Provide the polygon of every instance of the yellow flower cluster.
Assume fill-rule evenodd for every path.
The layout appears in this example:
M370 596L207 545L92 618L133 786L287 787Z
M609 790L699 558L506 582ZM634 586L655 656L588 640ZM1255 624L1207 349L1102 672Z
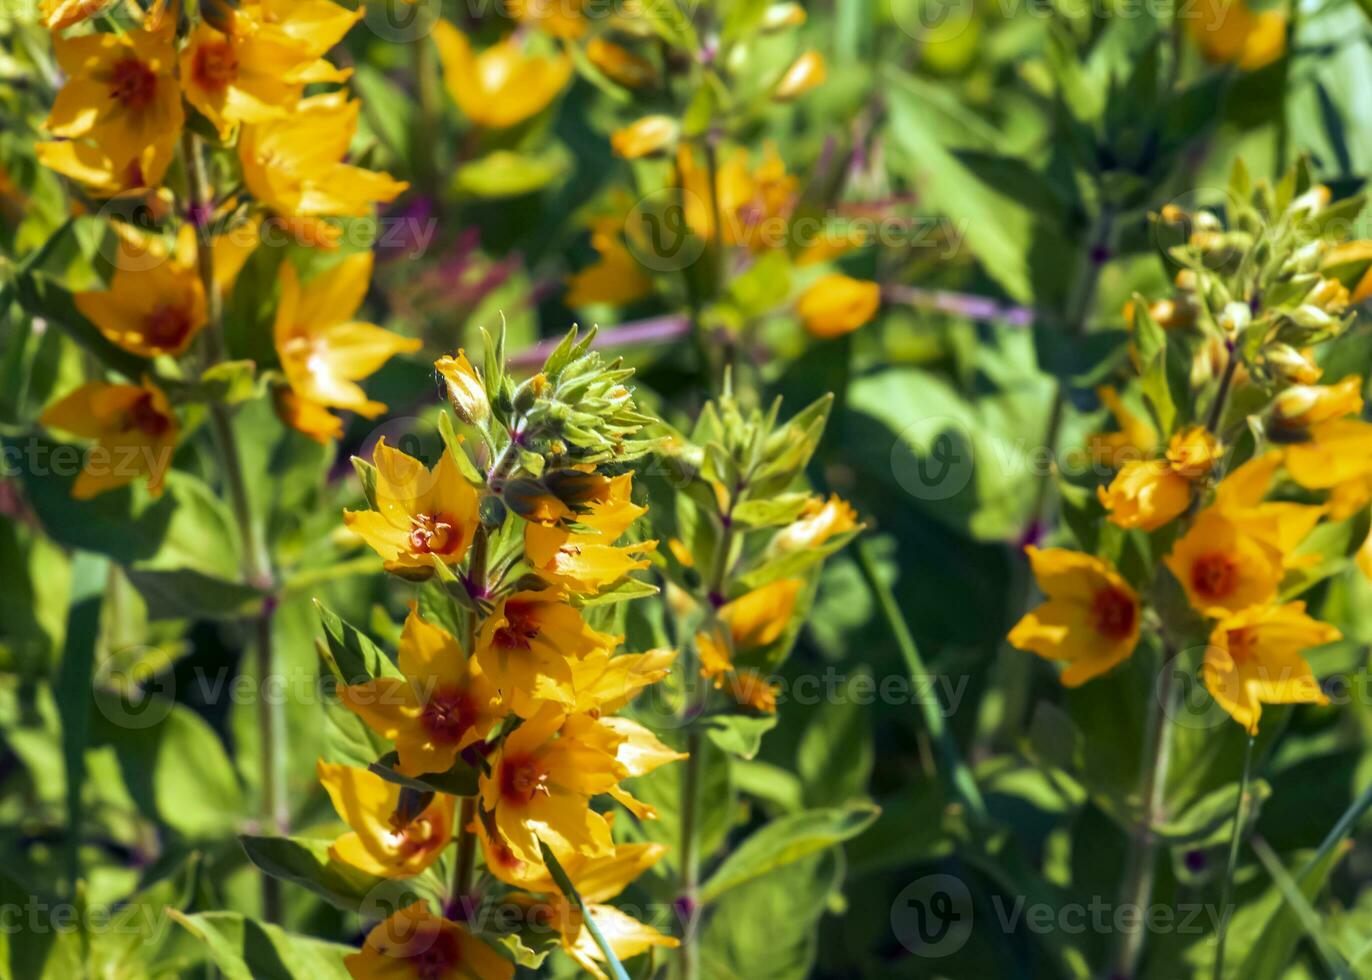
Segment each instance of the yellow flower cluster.
M622 638L591 628L578 603L625 579L655 543L616 543L646 509L631 502L631 475L604 476L589 466L543 474L544 500L516 499L518 480L510 471L521 450L513 431L506 449L481 480L461 449L451 442L433 468L381 441L374 451L373 509L344 512L345 523L401 578L443 581L463 596L464 639L412 608L400 636L396 674L339 688L340 701L396 748L395 772L421 781L459 769L476 777L454 829L455 799L436 791L423 807L404 804L397 786L365 770L319 763L319 775L350 831L333 842L331 857L380 877L412 877L432 866L457 836L480 842L486 873L514 889L501 902L536 912L540 923L556 930L567 953L598 977L601 954L579 910L561 895L542 853L546 845L581 894L587 912L620 959L676 941L604 904L663 854L658 846L616 844L605 803L617 802L641 820L655 815L623 783L683 757L640 724L617 713L637 694L669 673L676 652L616 653ZM425 976L509 977L514 967L458 923L434 916L422 904L404 909L377 928L347 965L357 979L390 976L403 965L430 970ZM461 352L437 363L460 419L482 425L494 414L483 378ZM415 929L447 937L437 946L405 941ZM470 882L456 885L452 905L471 901ZM494 509L503 515L494 526L481 520Z
M1177 643L1192 638L1205 649L1200 675L1216 702L1250 733L1256 733L1263 704L1327 703L1303 651L1341 639L1339 630L1312 617L1300 600L1301 571L1336 557L1319 554L1308 538L1321 522L1349 521L1372 503L1372 423L1362 421L1364 378L1352 376L1324 385L1312 350L1294 348L1287 339L1317 343L1337 335L1351 292L1317 260L1327 246L1298 247L1280 273L1289 282L1290 305L1268 308L1249 298L1221 303L1216 313L1201 298L1196 269L1183 269L1177 300L1129 310L1166 331L1166 344L1186 344L1186 332L1198 331L1196 363L1205 367L1190 374L1199 401L1212 386L1205 425L1178 425L1163 447L1152 424L1134 414L1112 387L1099 392L1120 430L1092 438L1090 456L1118 470L1096 493L1109 521L1120 528L1154 534L1145 552L1163 555L1154 581L1130 583L1105 559L1061 548L1028 548L1031 566L1047 601L1024 616L1007 637L1012 645L1068 664L1060 680L1076 687L1131 656L1148 621ZM1194 221L1187 247L1210 259L1237 246L1204 214ZM1317 186L1289 204L1287 217L1328 207L1328 191ZM1157 607L1173 582L1185 597L1191 620ZM1144 394L1154 408L1165 383L1156 376ZM1164 213L1163 220L1192 222L1191 216ZM1229 289L1223 279L1210 279L1210 290ZM1335 251L1346 256L1358 251L1354 242ZM1289 223L1270 233L1275 237L1290 233Z
M232 6L209 5L196 23L178 27L177 6L62 2L43 5L58 63L66 77L44 126L54 139L39 144L36 153L45 165L71 180L90 199L134 194L169 206L177 198L161 185L179 151L189 181L179 210L183 221L171 247L158 234L117 221L119 248L108 290L76 294L75 306L110 343L140 358L183 357L214 316L258 242L265 219L302 244L336 248L340 231L328 218L366 215L376 203L392 201L408 185L346 162L360 107L341 89L303 97L306 85L341 83L350 75L323 57L362 16L326 0L252 0ZM374 416L386 407L367 399L356 383L377 370L393 354L417 350L419 343L355 320L373 269L370 253L351 256L303 285L291 261L281 262L274 340L286 382L275 391L282 419L322 442L340 435L342 424L330 408ZM50 409L44 422L117 449L162 440L174 445L177 421L153 381L143 380L148 397L133 401L126 386L102 385L78 391ZM199 132L217 133L217 147L232 154L249 201L204 187ZM73 492L85 497L129 482L138 475L132 467L119 467L116 476L83 474ZM159 490L168 455L143 454L154 461L141 466L154 493ZM132 23L110 25L111 7Z

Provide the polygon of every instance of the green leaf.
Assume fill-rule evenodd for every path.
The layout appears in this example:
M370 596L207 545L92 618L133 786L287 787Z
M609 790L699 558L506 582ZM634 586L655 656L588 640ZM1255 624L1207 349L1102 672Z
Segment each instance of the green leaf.
M293 935L274 925L263 923L234 912L212 912L186 914L175 909L167 909L166 913L205 946L212 961L228 980L348 980L350 975L343 962L344 957L357 951L351 947L304 936Z
M1233 818L1239 787L1236 782L1215 790L1195 801L1178 815L1154 825L1156 834L1171 845L1188 845L1192 847L1215 846L1228 841L1233 831ZM1246 822L1251 825L1255 821L1263 803L1270 797L1272 790L1267 781L1255 780L1249 784Z
M701 902L711 902L730 890L815 853L855 837L871 825L880 813L880 808L871 803L857 803L847 807L810 810L776 820L757 831L728 856L701 889Z
M777 725L777 716L773 713L759 715L741 714L713 715L709 720L706 733L714 744L731 755L747 760L754 758L760 747L763 735Z
M733 520L736 525L750 529L756 529L789 524L799 518L814 496L804 492L785 493L769 499L746 500L733 510Z
M553 879L564 896L581 914L584 924L602 955L611 976L618 980L628 980L628 976L618 958L613 948L605 938L574 885L550 848L540 839L539 844L543 859Z
M1287 975L1287 966L1303 931L1298 912L1286 902L1279 886L1274 884L1257 907L1272 910L1264 917L1250 916L1248 924L1254 927L1252 945L1233 976L1245 980L1279 980ZM1332 870L1349 850L1346 845L1331 849L1312 867L1304 869L1297 879L1297 885L1307 900L1312 900L1323 888ZM1240 925L1237 914L1231 929L1238 929Z
M404 775L397 771L398 755L394 750L368 765L369 770L389 782L422 792L435 791L461 797L474 796L479 792L479 771L460 761L444 773L425 773L413 777Z
M698 51L700 44L693 23L676 0L645 0L641 8L641 13L648 21L655 33L669 44L693 55Z
M797 747L796 764L805 789L805 803L812 807L840 805L864 792L873 767L875 755L872 734L871 704L876 700L876 682L867 668L861 668L851 676L836 698L828 698L811 711L808 723Z
M108 564L96 555L78 555L73 568L73 581L63 654L55 689L61 722L63 754L67 779L67 826L73 828L83 827L86 753L90 737L90 710L96 648ZM73 833L66 835L65 868L69 887L74 891L81 874L80 861L80 835Z
M362 684L374 679L385 677L402 677L400 670L384 652L367 636L338 616L316 599L314 603L324 630L326 643L331 656L330 667L344 685Z
M537 156L506 150L496 150L479 159L460 167L454 179L454 187L457 192L485 199L495 199L515 197L541 190L567 173L571 162L570 154L558 144L554 144Z
M388 879L374 876L328 857L329 841L287 837L241 835L239 840L252 863L264 872L282 880L297 884L311 891L338 908L360 914L382 912L381 918L399 908L432 895L434 882L427 877L411 879Z

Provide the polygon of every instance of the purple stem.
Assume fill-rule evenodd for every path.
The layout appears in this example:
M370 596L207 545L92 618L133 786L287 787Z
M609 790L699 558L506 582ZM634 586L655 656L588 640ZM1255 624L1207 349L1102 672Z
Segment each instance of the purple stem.
M1005 305L986 297L941 290L929 290L905 285L887 285L882 288L883 297L888 301L918 308L965 316L977 320L1002 322L1010 326L1022 328L1030 326L1037 315L1033 309L1015 305Z
M691 327L689 319L684 315L669 314L663 316L636 321L600 330L597 335L597 347L616 348L664 344L684 338L689 334ZM541 365L561 341L560 336L543 340L531 347L512 355L509 360L511 368L535 368Z

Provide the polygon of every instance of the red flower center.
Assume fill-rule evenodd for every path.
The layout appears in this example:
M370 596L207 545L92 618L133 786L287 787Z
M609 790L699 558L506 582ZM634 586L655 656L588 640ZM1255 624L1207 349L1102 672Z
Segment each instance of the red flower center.
M494 638L496 645L504 649L528 649L532 641L538 637L540 632L536 604L512 599L506 603L504 610L505 625L495 631Z
M1229 654L1236 663L1241 663L1254 659L1255 655L1254 649L1257 638L1254 631L1247 626L1227 631L1227 638Z
M546 792L547 773L534 757L518 757L504 760L501 767L501 791L504 798L517 804L527 805L538 792Z
M1092 613L1094 626L1097 632L1112 639L1121 639L1129 636L1134 627L1137 613L1135 602L1125 591L1113 586L1108 586L1095 594L1092 605Z
M408 945L410 952L404 958L417 980L445 980L461 965L462 955L457 936L434 925L418 929Z
M415 554L435 554L444 555L452 553L461 546L463 539L462 532L450 516L442 513L415 515L412 519L413 526L410 532L410 550Z
M1219 553L1208 553L1197 558L1191 566L1191 583L1195 592L1205 598L1214 600L1223 599L1232 593L1237 584L1239 568L1237 562L1227 554Z
M457 742L476 721L476 708L470 697L461 690L449 688L435 691L425 704L421 713L421 722L426 731L438 742Z
M123 427L125 431L136 429L151 437L156 438L163 436L171 426L171 419L160 412L153 403L151 394L144 393L128 408Z
M175 349L184 342L191 329L191 319L187 311L179 307L165 304L158 307L146 317L143 324L145 337L151 346L168 349Z
M145 110L151 106L156 97L158 81L156 74L147 64L134 57L129 57L115 64L111 70L109 81L111 98L115 99L131 110L140 111Z
M222 91L237 79L239 64L231 44L227 40L205 42L197 46L193 60L193 75L196 82L202 88L214 91Z

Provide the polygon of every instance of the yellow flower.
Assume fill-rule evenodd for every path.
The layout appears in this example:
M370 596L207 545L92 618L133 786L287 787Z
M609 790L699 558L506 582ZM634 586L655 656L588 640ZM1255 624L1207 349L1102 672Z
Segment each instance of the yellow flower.
M522 23L540 28L553 36L564 39L578 38L587 31L583 0L510 0L509 14Z
M103 492L127 485L140 477L146 476L148 489L154 496L160 496L178 437L178 425L165 394L149 380L139 385L114 385L90 381L47 408L39 419L44 425L94 440L97 444L87 454L82 470L73 484L71 494L74 499L89 499Z
M856 279L840 274L828 274L822 276L805 289L797 302L796 310L805 328L812 336L823 339L837 337L854 331L871 320L880 306L880 288L877 283Z
M390 878L412 877L421 873L434 863L451 840L455 817L455 798L438 793L420 813L411 815L400 812L401 787L365 769L328 763L321 759L317 763L318 778L330 797L336 812L352 829L329 845L330 858L374 875Z
M676 650L659 649L640 654L614 655L610 649L600 648L571 663L574 701L570 707L571 712L608 714L618 711L642 690L666 677L676 656Z
M482 807L493 815L495 830L516 859L533 864L541 863L540 838L560 853L581 852L592 855L610 854L613 848L608 817L590 808L590 797L610 792L629 773L616 757L621 739L610 729L592 722L584 714L568 718L554 705L549 705L508 735L490 761L491 770L480 779Z
M207 322L206 301L198 271L193 267L168 255L121 240L108 291L76 293L73 298L76 307L111 343L140 356L150 358L165 354L176 355L183 353Z
M778 533L769 544L769 553L774 555L818 548L835 536L849 532L858 526L857 515L852 506L836 495L831 495L827 501L817 497L810 501L801 517Z
M768 144L757 167L750 167L747 151L740 149L719 164L715 184L721 223L720 238L724 244L745 246L754 251L786 246L789 217L796 199L797 179L786 173L785 166L774 145ZM709 191L708 169L698 165L690 147L682 144L678 149L677 159L678 179L683 190L685 215L689 226L704 242L714 239L714 214Z
M99 146L83 140L64 140L40 142L34 145L35 156L42 165L82 185L91 196L102 199L131 192L156 188L161 182L174 157L176 143L175 139L163 139L147 145L133 159L117 162Z
M1288 428L1305 428L1330 420L1361 412L1363 407L1363 380L1357 376L1350 376L1335 384L1322 386L1310 385L1296 385L1285 390L1273 400L1273 419L1281 426Z
M518 592L500 599L483 623L477 644L476 659L501 696L519 716L531 717L549 701L570 705L575 701L572 663L599 649L612 650L617 644L617 638L591 630L577 610L566 604L560 592L549 590L540 592Z
M648 509L631 503L631 473L612 478L607 498L591 502L587 509L576 515L577 531L572 531L560 525L527 524L525 530L525 552L530 564L548 581L578 594L592 595L621 580L631 572L648 566L648 559L639 557L656 549L656 541L645 541L619 547L613 543Z
M513 35L478 54L474 53L467 36L447 21L440 20L434 25L433 38L437 46L448 91L466 117L479 127L501 129L513 126L539 113L562 91L571 77L572 61L565 55L546 57L524 54L519 41Z
M1096 389L1097 395L1113 416L1118 427L1118 432L1091 435L1087 448L1093 460L1099 464L1118 467L1127 462L1142 459L1149 455L1158 447L1158 436L1150 422L1145 418L1133 412L1123 401L1114 387L1103 385Z
M1221 455L1222 447L1208 431L1200 427L1193 427L1173 435L1163 460L1131 460L1121 468L1108 488L1097 487L1099 500L1109 513L1109 519L1118 526L1151 531L1164 525L1183 513L1190 505L1193 482L1206 476Z
M321 57L340 40L362 16L362 10L348 10L329 0L244 0L238 5L238 15L250 22L255 33L261 34L276 43L296 47L312 58Z
M1212 507L1200 513L1192 526L1174 546L1164 562L1185 591L1192 606L1205 615L1216 618L1251 606L1265 604L1275 597L1284 571L1281 553L1267 541L1250 533L1218 508Z
M437 560L449 565L461 562L475 534L478 522L478 496L446 449L431 471L420 461L387 445L383 437L374 449L373 462L377 469L375 498L377 510L343 512L345 524L384 558L386 570L407 576L426 577Z
M405 338L374 325L353 319L366 296L373 265L372 252L361 252L348 257L317 276L302 287L294 265L289 260L282 262L279 272L280 294L274 322L275 346L287 381L299 397L323 407L354 411L370 419L385 410L385 404L369 400L357 382L371 375L395 354L413 352L422 346L418 339Z
M622 306L652 294L653 281L644 271L627 247L621 235L623 222L613 216L594 220L591 225L591 243L600 256L599 261L567 277L568 290L564 301L570 306L581 306L593 303L604 303Z
M635 159L664 151L675 143L680 131L680 125L673 117L658 114L642 117L633 123L614 132L610 138L612 150L619 156L628 159Z
M1033 652L1047 659L1064 660L1069 663L1059 678L1066 687L1076 687L1108 671L1132 655L1140 632L1140 607L1136 593L1107 562L1086 554L1058 548L1041 549L1030 545L1026 550L1037 582L1047 600L1022 618L1008 634L1008 642L1017 648Z
M1212 631L1202 670L1205 686L1222 708L1251 734L1257 734L1262 704L1329 703L1301 652L1340 639L1340 631L1306 615L1304 602L1293 602L1281 606L1253 606L1222 619Z
M1247 71L1257 70L1275 61L1285 53L1287 17L1283 11L1267 10L1254 13L1244 0L1204 0L1199 10L1192 10L1186 17L1187 28L1208 61L1231 63Z
M1309 489L1330 490L1329 511L1331 518L1339 521L1351 516L1372 500L1372 424L1357 419L1335 418L1312 425L1308 431L1308 440L1285 446L1284 459L1287 471L1298 484Z
M253 123L283 116L299 99L306 83L345 81L350 73L318 58L310 48L293 43L288 37L264 28L242 11L235 11L229 21L230 33L224 33L202 21L191 34L180 55L180 75L185 98L227 138L239 122ZM340 18L329 33L319 38L326 48L334 46L360 14L360 10L351 18Z
M274 410L283 423L323 445L343 437L343 420L334 415L322 406L302 398L287 385L278 385L272 390Z
M757 671L749 668L742 668L735 671L729 679L726 686L728 692L741 707L749 708L760 713L773 714L777 712L778 687Z
M131 162L140 160L150 146L175 143L184 120L176 69L173 19L161 18L149 29L133 29L118 33L92 33L70 38L58 36L53 39L54 54L68 79L58 94L45 125L48 131L59 137L91 139L109 159L113 172L123 174Z
M448 632L426 621L412 608L405 622L399 644L398 665L403 677L387 677L339 688L339 699L379 734L395 743L398 756L397 771L410 776L449 771L462 750L484 738L504 713L494 687Z
M514 965L488 944L474 936L461 924L433 915L425 902L421 900L398 911L370 931L361 950L344 958L344 964L353 980L514 980Z
M409 186L386 175L343 163L357 126L360 103L348 100L346 93L341 91L308 97L298 103L283 117L243 126L239 141L239 155L245 184L254 197L275 214L286 216L366 216L376 202L390 202Z
M514 860L540 865L539 839L559 854L607 855L613 851L609 817L590 808L591 797L607 793L644 820L656 814L618 785L624 779L642 775L685 756L668 748L644 727L623 717L596 717L590 714L565 715L556 705L549 705L510 733L492 758L490 771L480 779L482 808L491 814L496 833Z
M640 88L656 81L658 76L657 70L651 62L619 45L597 36L587 43L586 54L591 63L610 79L627 88Z
M787 69L773 89L772 98L781 101L793 100L821 85L827 79L827 71L824 59L818 51L808 50L800 55Z
M1292 568L1306 562L1319 563L1320 555L1297 556L1293 553L1323 516L1326 507L1304 505L1291 502L1264 500L1276 471L1281 465L1283 454L1279 451L1272 451L1250 460L1230 473L1216 489L1214 509L1221 513L1244 533L1264 543L1281 555L1284 567Z
M467 358L464 350L459 350L455 356L444 356L435 361L435 369L446 384L449 400L457 415L468 425L481 424L490 414L489 401L482 380Z
M716 687L722 686L724 675L733 670L733 653L757 649L767 646L781 637L791 620L799 592L804 583L802 579L780 579L754 590L723 606L718 611L719 622L727 629L728 636L717 630L697 635L696 640L701 662L701 674L715 680Z

